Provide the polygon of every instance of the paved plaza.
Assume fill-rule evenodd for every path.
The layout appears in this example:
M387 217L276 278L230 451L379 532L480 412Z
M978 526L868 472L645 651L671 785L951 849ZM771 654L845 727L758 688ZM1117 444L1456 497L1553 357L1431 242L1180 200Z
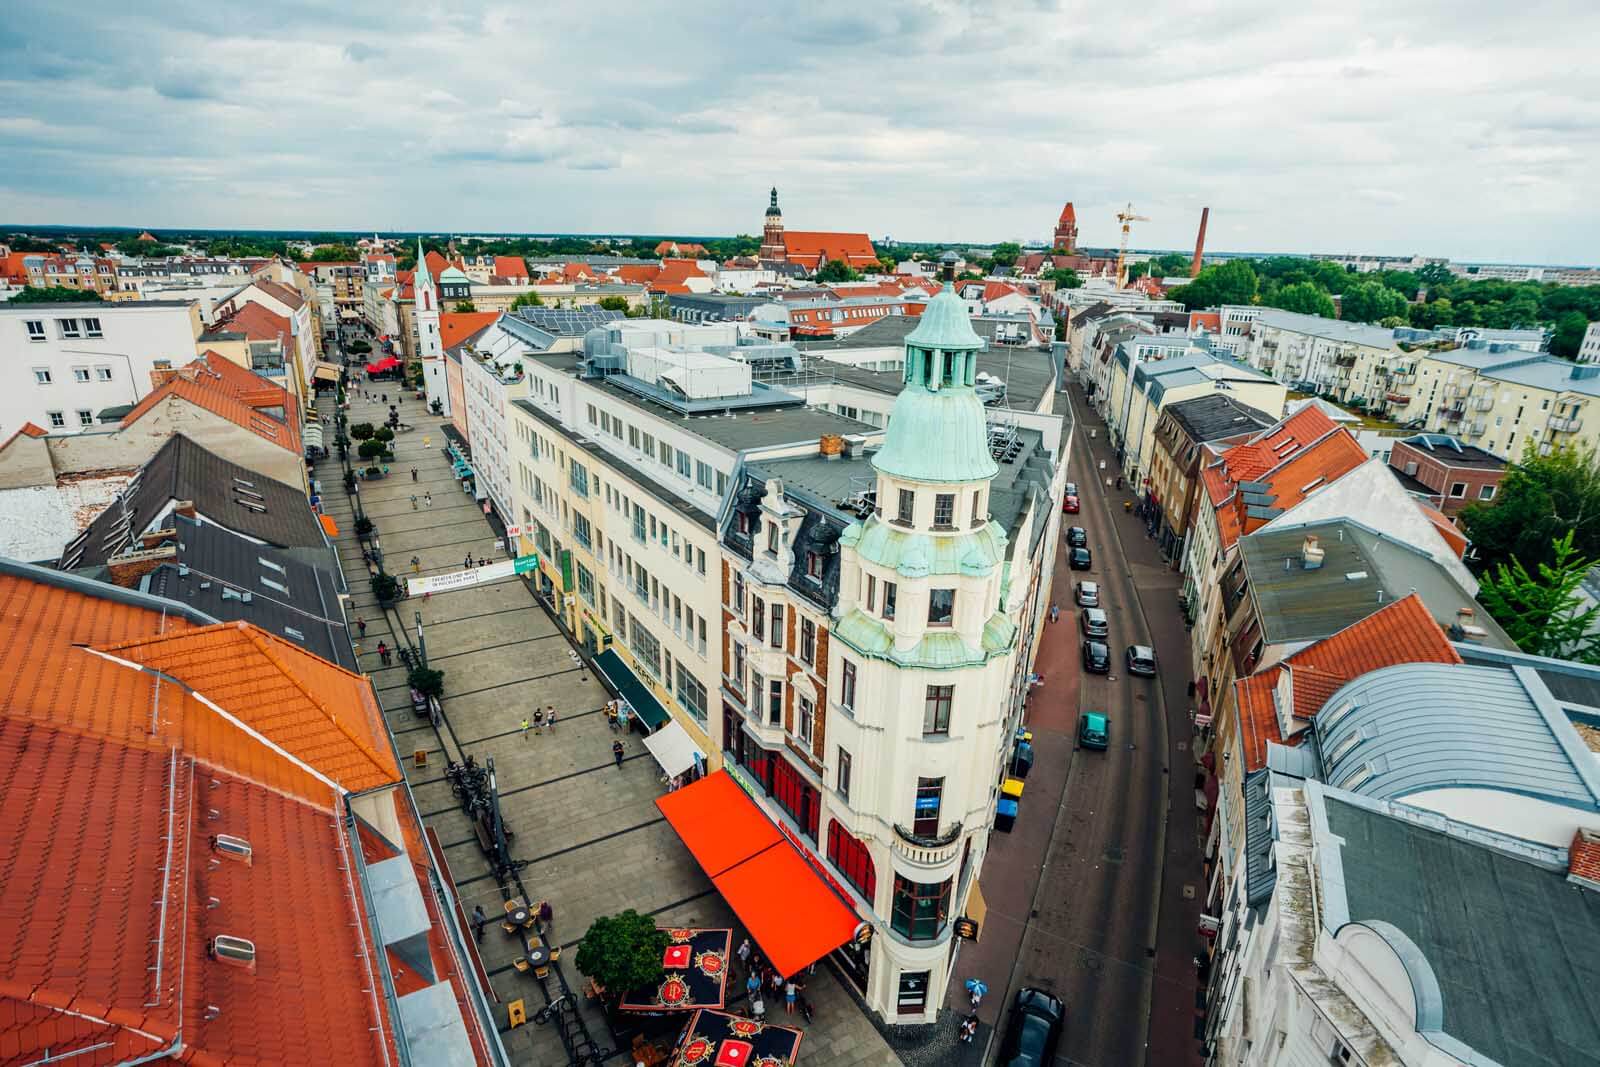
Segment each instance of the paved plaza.
M630 908L653 915L664 925L738 927L733 915L653 803L664 789L660 770L636 733L624 738L626 753L620 769L611 758L612 733L600 709L609 694L521 579L403 601L385 612L371 596L351 499L342 490L337 457L318 465L328 511L340 524L338 550L353 592L351 614L368 623L358 659L372 677L425 823L441 844L465 913L480 904L492 918L502 914L504 896L444 775L446 758L494 761L502 805L521 879L532 900L548 900L554 909L553 942L564 950L559 968L569 989L580 991L584 980L575 965L577 942L594 918ZM411 574L413 557L423 575L460 570L467 556L496 560L507 556L480 505L461 489L444 454L443 419L426 414L413 393L400 406L402 419L416 428L397 436L390 478L360 484L361 505L376 527L386 568L399 578ZM812 1026L769 1001L768 1020L807 1029L800 1061L846 1065L900 1062L827 966L819 966L806 991L816 1010ZM516 1064L561 1064L567 1059L552 1025L508 1028L506 1003L523 997L530 1017L548 1001L539 981L513 969L522 944L491 924L478 948L495 995L502 1038ZM437 728L413 713L401 659L385 668L376 649L380 640L394 648L415 648L419 614L429 665L445 671L444 722ZM382 423L387 409L375 396L394 387L386 382L367 402L358 383L351 391L350 423ZM586 1003L580 1013L597 1045L616 1046L602 1012ZM523 734L520 721L548 703L558 710L556 729ZM554 975L544 987L559 995Z

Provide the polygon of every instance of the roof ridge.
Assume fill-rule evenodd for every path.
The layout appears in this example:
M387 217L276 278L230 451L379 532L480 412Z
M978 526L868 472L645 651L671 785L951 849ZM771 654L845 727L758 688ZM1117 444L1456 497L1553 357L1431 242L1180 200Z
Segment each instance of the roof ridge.
M268 636L264 630L240 619L237 623L221 625L232 625L244 630L247 638L252 641L269 661L276 667L327 717L329 721L371 761L375 771L388 776L386 762L365 740L353 733L340 717L315 696L299 676L263 639ZM330 661L322 660L330 667L346 675L360 686L363 678ZM305 655L313 655L294 647ZM271 637L274 644L279 640L275 637Z

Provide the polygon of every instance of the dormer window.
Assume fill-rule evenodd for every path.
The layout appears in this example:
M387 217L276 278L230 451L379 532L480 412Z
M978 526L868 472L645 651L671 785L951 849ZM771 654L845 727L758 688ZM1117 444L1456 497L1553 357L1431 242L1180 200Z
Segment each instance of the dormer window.
M767 535L766 538L766 552L770 555L777 555L778 551L778 525L774 522L769 522L766 526Z
M805 573L808 578L814 581L821 581L823 574L823 560L821 555L814 551L806 551L805 556Z
M735 514L738 533L745 536L749 536L751 532L751 518L747 513L739 512Z

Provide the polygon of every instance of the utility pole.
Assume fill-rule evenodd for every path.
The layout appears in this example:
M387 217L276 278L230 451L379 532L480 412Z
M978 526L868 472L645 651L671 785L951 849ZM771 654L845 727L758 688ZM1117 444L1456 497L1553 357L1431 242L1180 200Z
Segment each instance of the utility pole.
M420 612L413 612L416 625L417 643L420 665L426 669L428 662L423 623Z

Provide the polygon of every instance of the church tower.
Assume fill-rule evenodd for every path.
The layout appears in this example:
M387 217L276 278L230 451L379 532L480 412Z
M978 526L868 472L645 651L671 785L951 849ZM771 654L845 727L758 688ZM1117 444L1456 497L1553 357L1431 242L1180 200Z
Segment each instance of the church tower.
M776 187L772 187L770 195L770 202L765 214L762 244L759 251L759 259L785 261L787 257L783 228L782 214L778 204L778 193Z
M417 262L413 282L413 310L416 332L416 354L422 365L424 386L429 400L440 400L445 414L449 414L450 410L443 355L438 291L426 261L421 241L419 236Z
M1067 202L1060 215L1054 233L1053 248L1054 252L1070 255L1076 254L1076 244L1078 232L1074 206L1072 202Z

